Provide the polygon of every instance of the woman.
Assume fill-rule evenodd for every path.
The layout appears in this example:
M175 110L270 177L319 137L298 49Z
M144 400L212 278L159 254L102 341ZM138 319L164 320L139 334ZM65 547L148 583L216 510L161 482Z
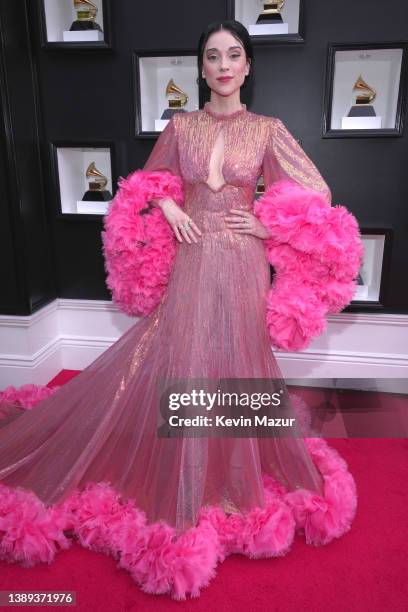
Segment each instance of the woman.
M319 172L279 119L251 113L240 101L240 89L249 77L253 58L248 31L235 20L212 25L201 35L198 54L199 74L212 92L203 110L175 114L160 135L143 170L137 170L123 180L110 207L103 234L108 281L115 301L127 313L145 316L76 378L26 413L3 394L3 426L0 430L0 509L3 559L25 563L50 562L59 547L67 548L75 537L84 546L113 555L147 593L167 593L178 600L197 595L214 575L217 563L235 551L256 558L286 554L298 529L310 544L324 544L348 531L356 510L355 483L342 458L322 440L289 435L285 437L159 437L157 431L158 381L237 378L275 380L282 377L270 344L297 350L321 331L324 314L348 302L351 280L358 271L350 260L342 278L333 274L332 247L310 222L307 230L316 229L317 234L302 247L302 227L291 228L287 206L307 207L320 219L332 213L329 189ZM298 313L289 298L301 283L314 312L308 319L303 300ZM266 194L253 206L254 189L263 173ZM270 263L273 259L277 272L277 287L270 288ZM325 275L329 289L315 279ZM285 237L275 211L285 223ZM29 527L24 512L30 512Z

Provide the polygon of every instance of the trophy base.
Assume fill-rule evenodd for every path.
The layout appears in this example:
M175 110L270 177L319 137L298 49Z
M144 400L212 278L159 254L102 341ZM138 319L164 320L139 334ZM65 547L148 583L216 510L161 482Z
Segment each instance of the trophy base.
M165 109L161 116L160 120L170 119L174 114L182 112L183 113L187 112L182 108L168 108L166 109Z
M84 201L99 202L103 202L110 201L112 198L112 194L107 190L99 191L101 190L87 190L82 199Z
M68 30L63 32L63 42L95 42L104 41L104 33L100 30L86 30L72 31Z
M382 129L382 116L345 116L341 118L341 129L345 129L349 130L354 129Z
M103 215L107 213L109 207L110 201L102 202L87 202L80 200L82 201L77 201L77 214L94 214Z
M262 24L281 24L284 22L280 13L273 13L271 14L260 14L256 22L257 25Z
M92 20L77 20L72 23L72 24L70 28L70 31L82 31L97 30L102 31L100 25L96 22Z
M277 22L269 23L249 24L248 31L251 36L263 36L285 34L289 34L289 27L288 23Z
M369 117L376 116L375 110L373 106L371 105L362 105L356 104L351 107L351 108L348 114L349 117Z

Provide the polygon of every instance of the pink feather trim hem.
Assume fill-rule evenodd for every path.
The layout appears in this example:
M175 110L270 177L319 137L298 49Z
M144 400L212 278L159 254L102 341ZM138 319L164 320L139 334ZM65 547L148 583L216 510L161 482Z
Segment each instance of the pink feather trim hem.
M196 525L178 535L175 528L163 521L148 523L144 512L131 500L124 498L107 482L89 483L81 490L76 489L62 502L47 507L33 492L20 487L9 487L0 483L0 560L29 567L41 562L51 563L57 552L69 548L74 540L85 548L113 556L120 568L126 569L144 592L154 594L167 594L177 600L200 596L200 590L215 577L217 564L235 552L252 558L281 557L290 551L296 532L304 534L307 543L318 546L340 537L350 529L357 507L357 496L355 482L344 459L321 438L304 438L313 461L324 477L324 496L305 489L289 491L268 474L263 474L265 507L256 507L247 512L228 514L219 506L202 506ZM39 400L41 386L25 385L19 399L32 405L30 393ZM19 393L14 387L9 387L0 396L0 401L8 399L18 403ZM307 413L298 397L296 406L306 432L308 425Z

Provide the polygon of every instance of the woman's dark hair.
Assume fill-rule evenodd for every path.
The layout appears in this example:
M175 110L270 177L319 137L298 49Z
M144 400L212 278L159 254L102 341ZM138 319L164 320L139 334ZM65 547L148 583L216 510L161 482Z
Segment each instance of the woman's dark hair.
M248 75L246 75L242 88L246 87L250 79L252 74L254 58L253 49L249 33L243 24L235 20L225 20L222 21L210 23L202 33L199 40L197 56L198 68L198 76L197 81L199 88L206 92L211 91L202 75L204 49L208 39L213 33L222 30L228 30L243 46L246 54L246 58L250 61L250 70Z

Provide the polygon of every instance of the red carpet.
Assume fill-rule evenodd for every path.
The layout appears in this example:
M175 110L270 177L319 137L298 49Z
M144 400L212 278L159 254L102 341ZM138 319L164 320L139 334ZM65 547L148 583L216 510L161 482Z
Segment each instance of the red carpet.
M51 566L40 565L27 569L0 562L0 590L29 591L76 591L77 603L75 610L119 611L172 609L200 611L211 607L219 611L241 608L251 611L329 610L333 612L348 610L376 612L386 610L400 611L408 609L408 441L403 439L332 439L329 443L337 449L348 463L357 484L359 499L357 515L350 532L340 539L320 548L307 546L298 535L290 552L282 558L252 560L239 555L231 555L217 567L217 575L199 598L181 602L173 601L167 596L145 595L133 581L127 571L116 568L114 559L88 551L75 543L70 550L59 553ZM74 371L63 371L50 382L49 386L62 385L78 373Z

